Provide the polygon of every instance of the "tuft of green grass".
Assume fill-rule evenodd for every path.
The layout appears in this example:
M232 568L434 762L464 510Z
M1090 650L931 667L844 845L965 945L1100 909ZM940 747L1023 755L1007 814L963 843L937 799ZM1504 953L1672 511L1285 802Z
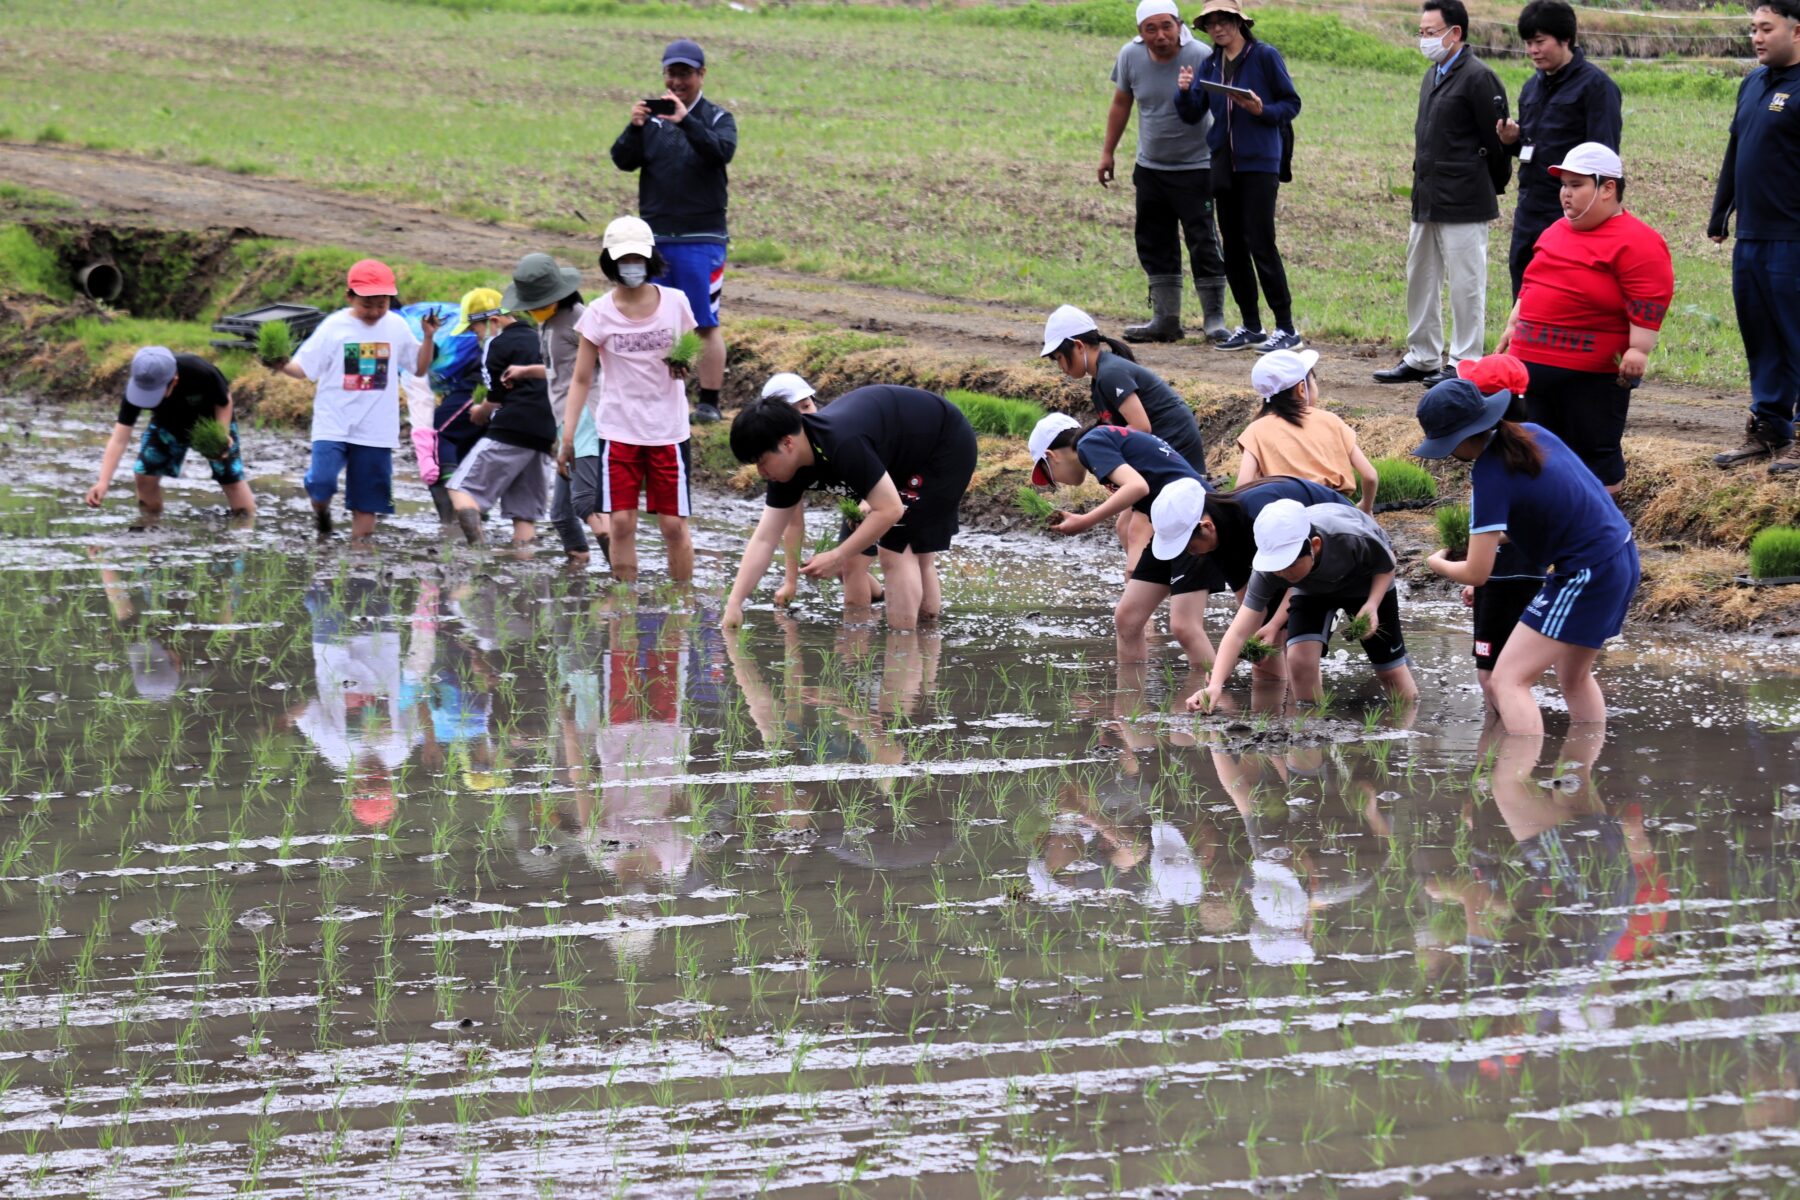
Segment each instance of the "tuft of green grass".
M294 350L292 330L286 321L266 321L258 327L257 344L257 356L266 365L275 366L290 358Z
M1045 414L1041 407L1027 401L953 389L945 397L961 410L977 433L996 436L1028 437L1033 427Z
M1399 458L1381 458L1373 463L1379 478L1376 500L1377 504L1388 504L1435 500L1438 494L1436 481L1427 471L1415 464Z
M1749 562L1752 576L1757 579L1768 579L1788 577L1800 577L1800 528L1788 527L1772 527L1755 534L1749 546Z
M1055 506L1034 487L1028 484L1019 487L1015 498L1017 506L1028 518L1041 523L1048 522L1056 511Z
M26 228L16 225L0 226L0 287L38 294L65 301L72 297L72 288L54 252L40 244Z
M687 369L691 368L701 353L704 343L697 331L690 330L683 333L675 342L664 360L672 366Z
M1346 620L1342 627L1343 637L1347 640L1360 642L1367 639L1374 632L1373 621L1366 615L1358 614Z
M1254 664L1262 661L1276 654L1278 650L1275 646L1256 635L1252 635L1244 644L1241 654L1244 659Z
M41 128L34 139L37 144L44 145L56 145L66 143L69 139L67 132L55 124L48 124Z
M1435 522L1440 545L1455 554L1465 554L1468 548L1470 525L1470 510L1468 505L1459 503L1447 505L1436 510Z
M210 460L222 459L230 449L230 435L227 427L214 418L204 417L195 422L190 432L189 443L193 450Z

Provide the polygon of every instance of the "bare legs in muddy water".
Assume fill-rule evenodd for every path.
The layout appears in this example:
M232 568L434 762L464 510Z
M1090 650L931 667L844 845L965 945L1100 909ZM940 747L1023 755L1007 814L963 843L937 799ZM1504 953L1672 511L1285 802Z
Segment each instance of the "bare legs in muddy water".
M1521 623L1513 630L1490 676L1490 700L1508 734L1539 736L1543 735L1543 717L1531 688L1547 671L1554 670L1572 723L1603 723L1606 718L1605 698L1592 671L1600 651L1550 639Z
M1208 595L1204 592L1172 596L1169 586L1138 580L1129 580L1115 608L1114 619L1118 660L1121 664L1145 662L1149 658L1147 628L1157 609L1167 597L1170 607L1170 630L1181 646L1192 668L1200 670L1209 669L1214 658L1214 648L1203 627Z
M935 561L935 553L917 554L910 550L896 552L883 547L878 551L886 588L886 615L889 628L898 631L915 630L921 620L936 620L942 613L941 585Z
M638 576L637 534L638 510L617 510L610 515L610 556L613 576L622 582L635 582ZM665 543L668 560L668 572L672 582L685 583L692 579L694 563L694 550L687 519L675 514L656 514L659 528Z
M159 476L135 475L134 479L138 509L144 525L153 525L160 521L164 508L164 500ZM246 523L254 519L256 509L254 498L246 481L220 485L233 520Z

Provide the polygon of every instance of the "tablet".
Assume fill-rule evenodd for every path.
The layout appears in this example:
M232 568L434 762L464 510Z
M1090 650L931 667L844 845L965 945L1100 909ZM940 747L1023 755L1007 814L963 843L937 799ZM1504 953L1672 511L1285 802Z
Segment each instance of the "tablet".
M1199 80L1197 85L1210 92L1238 99L1252 99L1255 95L1251 90L1211 81Z

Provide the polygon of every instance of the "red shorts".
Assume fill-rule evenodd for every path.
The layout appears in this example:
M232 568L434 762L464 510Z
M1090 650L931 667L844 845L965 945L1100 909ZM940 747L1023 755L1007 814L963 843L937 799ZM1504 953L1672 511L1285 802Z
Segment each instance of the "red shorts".
M689 440L673 445L644 446L601 440L599 512L644 510L654 514L691 516L690 499Z

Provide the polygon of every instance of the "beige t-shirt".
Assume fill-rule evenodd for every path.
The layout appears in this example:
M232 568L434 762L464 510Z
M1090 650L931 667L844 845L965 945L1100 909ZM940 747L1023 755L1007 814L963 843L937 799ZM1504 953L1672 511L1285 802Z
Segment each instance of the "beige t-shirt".
M1307 411L1298 427L1273 412L1252 421L1237 440L1238 447L1254 456L1263 475L1288 475L1317 482L1349 495L1358 483L1352 456L1357 443L1354 431L1333 413L1316 407Z

